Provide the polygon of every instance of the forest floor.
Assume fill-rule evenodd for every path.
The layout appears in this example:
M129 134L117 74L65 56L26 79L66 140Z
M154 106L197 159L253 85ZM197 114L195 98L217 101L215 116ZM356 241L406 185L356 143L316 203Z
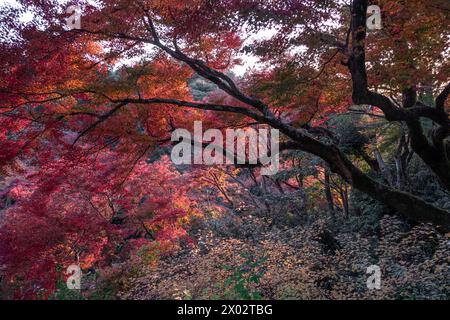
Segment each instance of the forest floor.
M438 234L431 226L423 225L411 228L398 218L390 216L381 217L377 229L365 230L363 218L354 217L343 224L333 219L318 218L305 224L293 227L267 225L261 219L249 216L239 222L242 230L250 230L235 236L229 228L227 233L223 231L198 229L194 237L194 244L186 246L175 254L162 257L155 263L143 267L132 275L128 274L127 279L117 295L118 299L448 299L450 290L449 253L450 246L449 235ZM381 271L381 288L377 290L367 288L367 266L378 265ZM336 229L333 225L346 225L349 229Z

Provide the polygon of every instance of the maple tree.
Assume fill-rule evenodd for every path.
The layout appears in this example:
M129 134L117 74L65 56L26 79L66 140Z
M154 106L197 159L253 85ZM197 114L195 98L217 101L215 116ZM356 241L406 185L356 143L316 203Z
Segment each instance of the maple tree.
M171 147L170 134L177 128L192 129L194 120L202 120L204 128L265 126L281 130L280 152L294 154L281 165L292 171L308 161L320 172L293 172L283 181L248 174L254 183L272 183L284 194L283 186L295 190L319 180L325 188L328 206L333 212L333 201L348 209L348 186L355 188L416 222L431 222L445 232L450 231L450 212L405 189L401 177L409 155L416 154L434 174L444 190L450 191L450 124L447 98L450 92L448 54L448 11L443 10L441 1L372 1L383 9L383 30L367 33L366 26L368 0L353 0L350 6L343 1L315 0L276 0L100 1L94 5L87 1L69 1L63 5L57 1L20 0L21 7L5 8L0 17L2 28L9 31L0 40L0 85L0 174L17 178L8 181L4 194L17 203L6 209L1 235L1 257L6 262L10 282L23 276L43 278L44 287L51 288L55 275L32 274L78 259L87 267L107 259L113 260L124 240L134 239L133 252L155 239L171 248L187 236L183 227L198 210L193 203L201 198L191 190L213 184L227 204L236 205L227 185L227 178L233 179L233 188L243 192L238 195L258 207L271 207L247 191L249 183L222 168L209 170L200 167L185 175L173 168L167 158L156 153ZM394 182L377 148L368 153L366 141L356 141L352 132L352 150L339 144L330 119L353 110L355 106L361 106L355 111L401 125L402 132L398 150L398 182ZM240 62L242 51L260 57L262 66L238 79L229 73ZM201 77L219 89L198 100L193 98L188 81L194 77ZM82 8L81 28L68 30L64 27L65 7L76 4ZM244 38L268 28L274 32L272 36L247 45ZM299 151L313 155L322 160L296 160ZM34 15L30 23L21 23L20 18L27 10ZM83 229L82 243L75 235ZM332 188L340 194L334 198ZM378 173L383 179L373 178Z

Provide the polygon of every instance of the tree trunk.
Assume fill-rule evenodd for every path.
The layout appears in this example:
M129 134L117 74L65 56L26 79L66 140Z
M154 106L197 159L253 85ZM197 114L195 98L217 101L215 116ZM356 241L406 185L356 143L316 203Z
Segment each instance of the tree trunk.
M326 198L328 204L328 208L332 215L333 213L334 215L334 205L333 198L330 185L330 178L328 170L325 167L324 174L325 183L324 186L324 190Z
M348 188L346 184L345 183L342 189L341 196L343 207L344 214L347 218L349 215L349 211L348 194Z
M418 120L412 120L407 122L411 139L411 144L412 148L436 175L444 188L450 192L450 162L447 155L446 149L443 143L441 148L437 148L435 145L431 145L429 141L423 132L422 126Z
M393 184L393 179L391 173L389 169L385 163L379 150L377 147L376 148L375 146L373 151L377 162L383 176L383 177L388 184L392 186Z
M380 172L380 168L376 159L372 159L365 151L366 150L361 150L358 154L370 167L374 172Z
M396 173L396 185L397 189L402 190L404 189L403 173L402 162L400 158L399 157L395 157Z

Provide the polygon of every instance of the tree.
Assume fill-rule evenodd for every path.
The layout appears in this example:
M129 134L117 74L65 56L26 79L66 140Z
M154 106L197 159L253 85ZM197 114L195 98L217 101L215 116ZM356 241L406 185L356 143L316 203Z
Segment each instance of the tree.
M367 1L353 0L350 6L332 1L274 1L269 4L255 0L213 1L124 1L104 2L97 7L83 4L82 29L63 30L57 2L22 1L33 9L44 27L13 25L14 34L22 40L16 44L2 42L2 51L7 65L2 71L2 122L8 129L2 133L2 164L10 163L12 159L28 156L51 136L70 131L79 133L72 143L86 146L100 137L118 137L128 145L158 144L167 141L170 131L175 128L192 126L187 119L203 119L210 126L255 122L277 128L285 135L282 150L297 149L311 153L327 162L331 170L341 176L347 183L396 210L414 221L434 223L446 231L450 231L450 213L408 193L375 180L365 173L334 143L322 121L329 113L345 110L350 94L354 104L373 106L387 121L404 123L414 152L426 163L446 189L450 190L450 166L448 156L449 121L446 104L450 85L445 83L449 64L441 60L449 42L445 22L448 14L424 1L412 1L406 6L399 2L378 1L383 10L385 28L380 34L366 35ZM271 72L250 75L240 83L227 76L227 70L236 63L235 54L242 44L240 37L243 23L251 30L259 30L270 25L278 31L272 38L247 49L261 55L268 62L279 60ZM226 96L199 102L191 100L186 81L194 72L217 86ZM118 71L118 77L112 77L107 70L118 57L141 57L141 61ZM285 89L285 96L275 97L266 87L256 91L261 76ZM432 106L420 99L425 88L437 96ZM285 110L294 110L294 121L288 121L281 116ZM283 84L276 76L281 70L291 79ZM325 25L337 15L339 19L332 28ZM432 129L426 130L423 120L432 121ZM291 51L301 45L307 46L304 52ZM350 77L351 88L345 83ZM156 50L144 50L149 45ZM1 17L9 20L12 14Z

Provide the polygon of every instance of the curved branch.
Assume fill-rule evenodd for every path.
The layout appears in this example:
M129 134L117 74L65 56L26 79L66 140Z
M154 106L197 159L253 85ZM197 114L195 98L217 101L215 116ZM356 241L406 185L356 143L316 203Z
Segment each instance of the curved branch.
M445 88L438 96L435 101L435 105L437 110L444 111L445 107L445 103L450 93L450 83L448 84L447 84Z

